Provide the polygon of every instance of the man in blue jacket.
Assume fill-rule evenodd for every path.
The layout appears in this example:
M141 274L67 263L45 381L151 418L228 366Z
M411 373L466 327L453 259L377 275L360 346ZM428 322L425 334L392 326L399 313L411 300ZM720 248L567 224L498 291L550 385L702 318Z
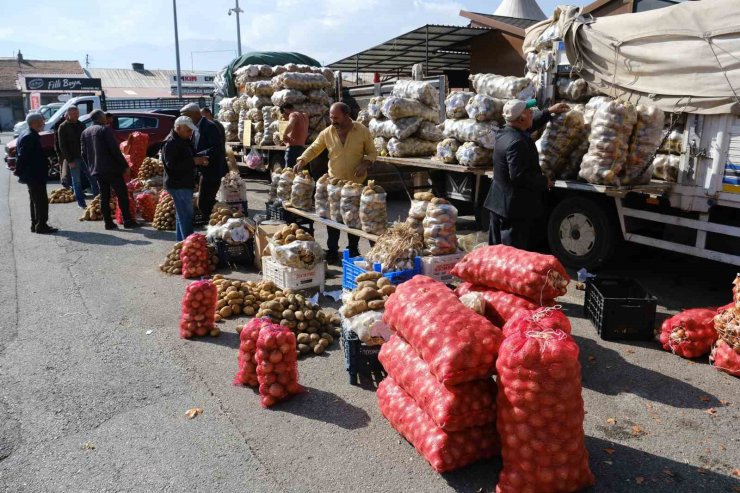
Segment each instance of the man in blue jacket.
M545 213L544 202L545 194L552 185L542 173L539 163L539 155L534 142L529 133L542 127L550 120L551 115L565 112L569 110L568 104L560 103L552 106L535 118L532 110L537 104L535 99L524 101L515 99L509 101L504 105L503 114L507 124L497 133L493 158L493 182L486 198L485 206L490 212L489 245L502 244L529 251L534 245L535 233L534 228L537 221Z
M193 142L197 156L208 158L208 164L199 168L200 172L199 191L197 206L204 218L209 218L216 200L216 195L220 187L221 179L226 173L227 169L226 162L225 143L215 123L203 118L199 106L195 103L190 103L179 110L181 114L190 118L198 129L193 135Z
M48 199L46 186L48 177L48 170L49 162L42 148L39 135L39 131L44 127L45 122L43 116L38 113L31 113L26 118L27 128L19 138L17 144L17 156L15 174L19 178L19 182L27 185L30 199L31 231L40 234L53 234L59 230L48 225Z

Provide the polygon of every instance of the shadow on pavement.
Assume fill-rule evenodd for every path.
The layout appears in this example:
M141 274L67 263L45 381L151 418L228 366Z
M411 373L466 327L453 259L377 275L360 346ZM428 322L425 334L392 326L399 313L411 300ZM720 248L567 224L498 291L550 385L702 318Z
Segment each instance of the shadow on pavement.
M345 401L333 393L313 388L306 387L306 393L298 395L278 407L281 411L314 420L335 425L344 429L353 430L367 427L371 417L366 411Z
M218 324L216 325L221 331L218 337L206 337L194 338L193 341L225 347L238 350L240 345L240 335L234 331L234 327L227 328L222 324Z
M100 245L118 246L129 245L147 245L152 243L150 241L140 240L129 240L118 237L113 234L108 234L92 232L85 232L66 230L60 230L54 235L56 236L63 237L71 241L82 243Z
M480 461L458 470L442 474L443 477L454 490L461 493L479 492L484 493L494 492L502 465L500 457L490 459Z
M607 395L617 395L623 393L632 393L650 401L663 403L674 407L704 409L708 407L721 407L722 405L716 397L709 395L710 401L702 401L699 397L707 395L707 392L678 379L633 364L626 360L616 351L599 345L597 341L582 337L574 336L580 350L580 362L582 366L582 387ZM646 346L653 344L645 341Z

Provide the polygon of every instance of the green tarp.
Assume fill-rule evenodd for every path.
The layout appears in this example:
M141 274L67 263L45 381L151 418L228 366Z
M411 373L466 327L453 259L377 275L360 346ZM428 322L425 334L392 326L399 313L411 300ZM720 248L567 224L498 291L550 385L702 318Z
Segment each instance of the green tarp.
M294 52L249 52L235 59L220 72L221 77L216 77L216 85L222 84L222 87L217 87L217 91L226 97L235 97L237 94L234 79L234 72L241 67L252 64L260 64L273 66L291 63L321 67L320 63L314 59L302 54Z

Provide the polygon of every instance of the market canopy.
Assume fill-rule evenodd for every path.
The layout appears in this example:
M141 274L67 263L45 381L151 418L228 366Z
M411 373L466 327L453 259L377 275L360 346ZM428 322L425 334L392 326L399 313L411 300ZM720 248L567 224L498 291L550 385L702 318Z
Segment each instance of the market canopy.
M490 32L489 29L460 26L426 25L371 48L328 65L331 69L354 72L394 73L403 70L409 71L413 65L419 63L425 64L425 75L438 75L447 70L470 70L470 40L478 36Z
M237 95L234 79L234 72L244 66L252 64L260 64L273 66L280 65L284 65L290 63L301 64L319 67L321 66L320 62L303 54L294 52L250 52L236 58L228 65L218 73L214 81L216 88L216 93L225 97L233 97Z
M740 11L737 7L738 0L708 0L699 2L687 2L653 11L596 18L584 18L576 7L561 7L556 12L558 19L553 22L563 39L569 61L577 74L601 92L626 101L652 104L667 112L686 112L703 114L740 113ZM531 50L537 37L547 30L547 21L528 29L524 47L525 53Z

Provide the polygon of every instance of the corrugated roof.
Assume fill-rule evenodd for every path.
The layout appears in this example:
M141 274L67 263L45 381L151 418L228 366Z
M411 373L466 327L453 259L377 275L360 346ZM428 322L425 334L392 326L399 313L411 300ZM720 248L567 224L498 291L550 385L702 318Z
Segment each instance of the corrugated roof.
M531 26L539 22L546 17L539 20L531 19L520 18L490 14L485 14L481 13L471 12L471 13L476 15L485 17L517 28L526 29Z
M172 77L176 75L176 70L144 70L122 69L92 68L87 70L92 78L101 78L103 89L112 88L166 88L168 92L172 83ZM217 72L202 72L181 71L181 76L196 75L215 75Z
M470 62L470 40L476 36L490 32L490 29L461 26L427 25L387 41L381 44L328 65L331 69L348 71L394 73L398 70L410 70L415 63L425 63L428 54L428 65L426 75L441 74L443 70L468 70Z
M85 75L78 61L66 60L23 60L19 63L18 58L0 58L0 90L5 91L18 91L19 87L17 82L19 74L34 74L38 75L43 74Z
M546 19L545 15L535 0L502 0L499 6L492 15L529 20L533 19L540 20Z

